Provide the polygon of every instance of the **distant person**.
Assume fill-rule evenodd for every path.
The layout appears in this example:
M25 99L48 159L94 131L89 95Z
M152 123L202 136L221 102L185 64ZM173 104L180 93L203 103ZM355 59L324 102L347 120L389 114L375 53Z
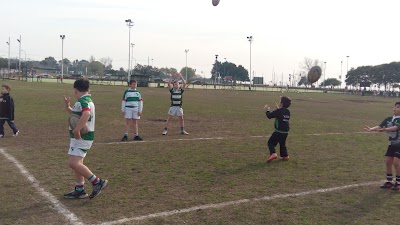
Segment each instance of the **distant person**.
M0 108L0 138L3 138L5 134L4 131L4 125L6 121L12 130L14 137L18 136L19 132L19 131L16 126L14 120L14 113L15 111L14 106L14 102L12 96L10 95L11 87L11 86L7 84L3 84L1 87Z
M275 130L271 136L268 141L268 146L270 154L269 158L268 158L267 162L271 162L273 160L277 159L278 155L276 154L275 147L279 142L280 148L280 155L284 161L289 160L289 156L287 151L286 142L287 137L290 129L289 123L290 117L290 112L288 109L291 104L291 98L284 96L282 96L279 104L276 103L276 110L271 112L269 106L265 104L264 110L266 110L266 115L268 119L275 118L274 126Z
M143 100L140 92L137 88L137 80L130 80L129 84L129 88L124 92L121 106L121 110L123 115L125 119L125 132L123 137L120 141L128 141L128 137L129 127L132 126L134 136L133 140L138 141L144 140L139 136L138 125L138 121L142 115L143 105Z
M186 86L186 82L182 76L181 74L177 74L182 81L182 88L180 85L178 80L174 80L173 82L173 86L171 89L171 79L168 80L168 87L171 95L170 100L171 98L171 105L168 113L169 115L167 119L165 127L162 133L165 136L168 132L168 126L173 116L178 116L180 127L180 133L184 135L188 135L189 133L184 130L184 121L182 105L182 97Z
M386 118L382 122L379 126L371 127L367 126L363 129L369 132L373 131L386 132L389 140L389 144L385 155L386 159L386 182L379 187L383 188L387 188L386 189L390 188L393 190L398 191L400 187L400 133L399 129L400 125L400 102L396 102L393 108L393 116ZM393 184L393 174L392 170L393 164L395 169L396 175L396 180Z
M75 114L80 115L80 119L75 128L69 130L70 136L70 143L68 164L75 174L76 184L74 190L64 195L65 198L74 199L80 199L88 197L84 187L85 178L92 182L93 190L89 197L91 199L99 195L101 191L107 186L108 180L101 179L94 174L92 172L84 163L84 159L91 147L94 140L95 116L95 106L89 92L89 80L85 78L82 78L75 81L73 86L74 88L74 94L77 99L77 101L71 109L70 103L70 97L64 97L66 111L70 114ZM86 124L89 132L83 135L79 132Z

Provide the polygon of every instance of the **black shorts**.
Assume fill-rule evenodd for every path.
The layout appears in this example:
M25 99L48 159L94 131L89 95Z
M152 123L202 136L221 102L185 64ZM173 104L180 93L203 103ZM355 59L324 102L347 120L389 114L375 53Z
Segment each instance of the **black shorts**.
M395 157L400 158L400 146L395 146L389 145L386 153L385 156L390 157Z

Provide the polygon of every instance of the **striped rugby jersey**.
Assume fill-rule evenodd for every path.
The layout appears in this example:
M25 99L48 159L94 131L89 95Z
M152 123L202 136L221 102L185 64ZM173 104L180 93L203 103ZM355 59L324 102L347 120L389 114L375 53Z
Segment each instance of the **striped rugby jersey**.
M90 94L86 94L82 96L81 96L72 108L72 112L71 113L81 116L83 111L90 111L90 115L89 119L87 123L89 133L85 134L86 135L81 134L81 136L82 140L87 141L93 142L94 138L95 118L95 106L93 102ZM74 135L72 130L70 126L69 128L70 138L74 140Z
M393 116L385 119L379 126L389 128L395 126L400 127L400 116ZM400 139L399 130L395 130L397 131L388 131L386 132L389 139L390 145L394 145L399 146L400 144Z
M177 89L172 88L171 90L170 88L171 98L171 106L180 106L181 108L182 104L182 95L184 91L185 90L181 88Z
M140 91L136 89L131 89L129 88L124 92L121 107L121 111L124 112L125 110L125 108L138 108L138 112L142 112L143 108L143 100Z

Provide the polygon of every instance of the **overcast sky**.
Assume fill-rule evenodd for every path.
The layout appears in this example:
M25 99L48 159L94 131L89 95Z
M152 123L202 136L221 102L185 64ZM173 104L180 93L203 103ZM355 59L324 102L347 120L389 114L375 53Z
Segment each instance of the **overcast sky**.
M61 41L59 35L64 33L64 57L70 60L109 57L113 59L113 68L128 67L129 42L128 38L129 30L125 23L125 19L132 19L135 24L131 31L131 43L135 44L134 57L138 63L147 65L148 61L156 67L173 67L179 70L185 66L185 49L190 49L187 55L188 66L194 68L199 75L203 71L205 76L209 78L216 53L219 60L231 62L249 69L250 63L250 45L246 37L253 36L252 51L252 69L257 76L264 76L267 81L271 81L273 70L278 78L283 74L285 82L294 70L297 75L300 70L299 65L305 57L327 61L326 78L338 78L341 73L346 74L348 56L349 68L365 65L376 65L400 60L400 34L399 30L400 14L400 1L392 0L371 1L338 0L332 1L306 0L221 0L218 6L214 7L210 0L49 0L0 0L0 57L8 57L8 47L6 43L11 36L11 57L18 57L18 45L17 38L22 34L22 49L26 51L28 59L41 60L48 56L54 56L57 60L61 60Z

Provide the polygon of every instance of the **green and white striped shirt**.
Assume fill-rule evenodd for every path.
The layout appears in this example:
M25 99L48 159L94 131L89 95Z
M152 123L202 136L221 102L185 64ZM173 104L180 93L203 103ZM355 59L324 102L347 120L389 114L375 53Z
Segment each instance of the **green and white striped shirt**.
M93 142L94 138L95 118L95 106L93 102L90 94L86 94L86 95L81 96L72 108L72 112L71 113L81 116L84 111L90 111L90 116L88 121L87 122L88 129L88 133L84 135L82 134L81 136L82 140L87 141ZM74 136L73 131L70 126L69 128L70 138L74 140Z
M125 110L125 108L137 108L138 110L138 112L142 112L143 108L143 100L140 91L136 89L131 89L129 88L124 92L121 107L121 111L124 112Z
M181 108L182 104L182 95L184 91L185 90L181 88L177 89L172 88L171 90L170 88L171 98L171 106L180 106Z

